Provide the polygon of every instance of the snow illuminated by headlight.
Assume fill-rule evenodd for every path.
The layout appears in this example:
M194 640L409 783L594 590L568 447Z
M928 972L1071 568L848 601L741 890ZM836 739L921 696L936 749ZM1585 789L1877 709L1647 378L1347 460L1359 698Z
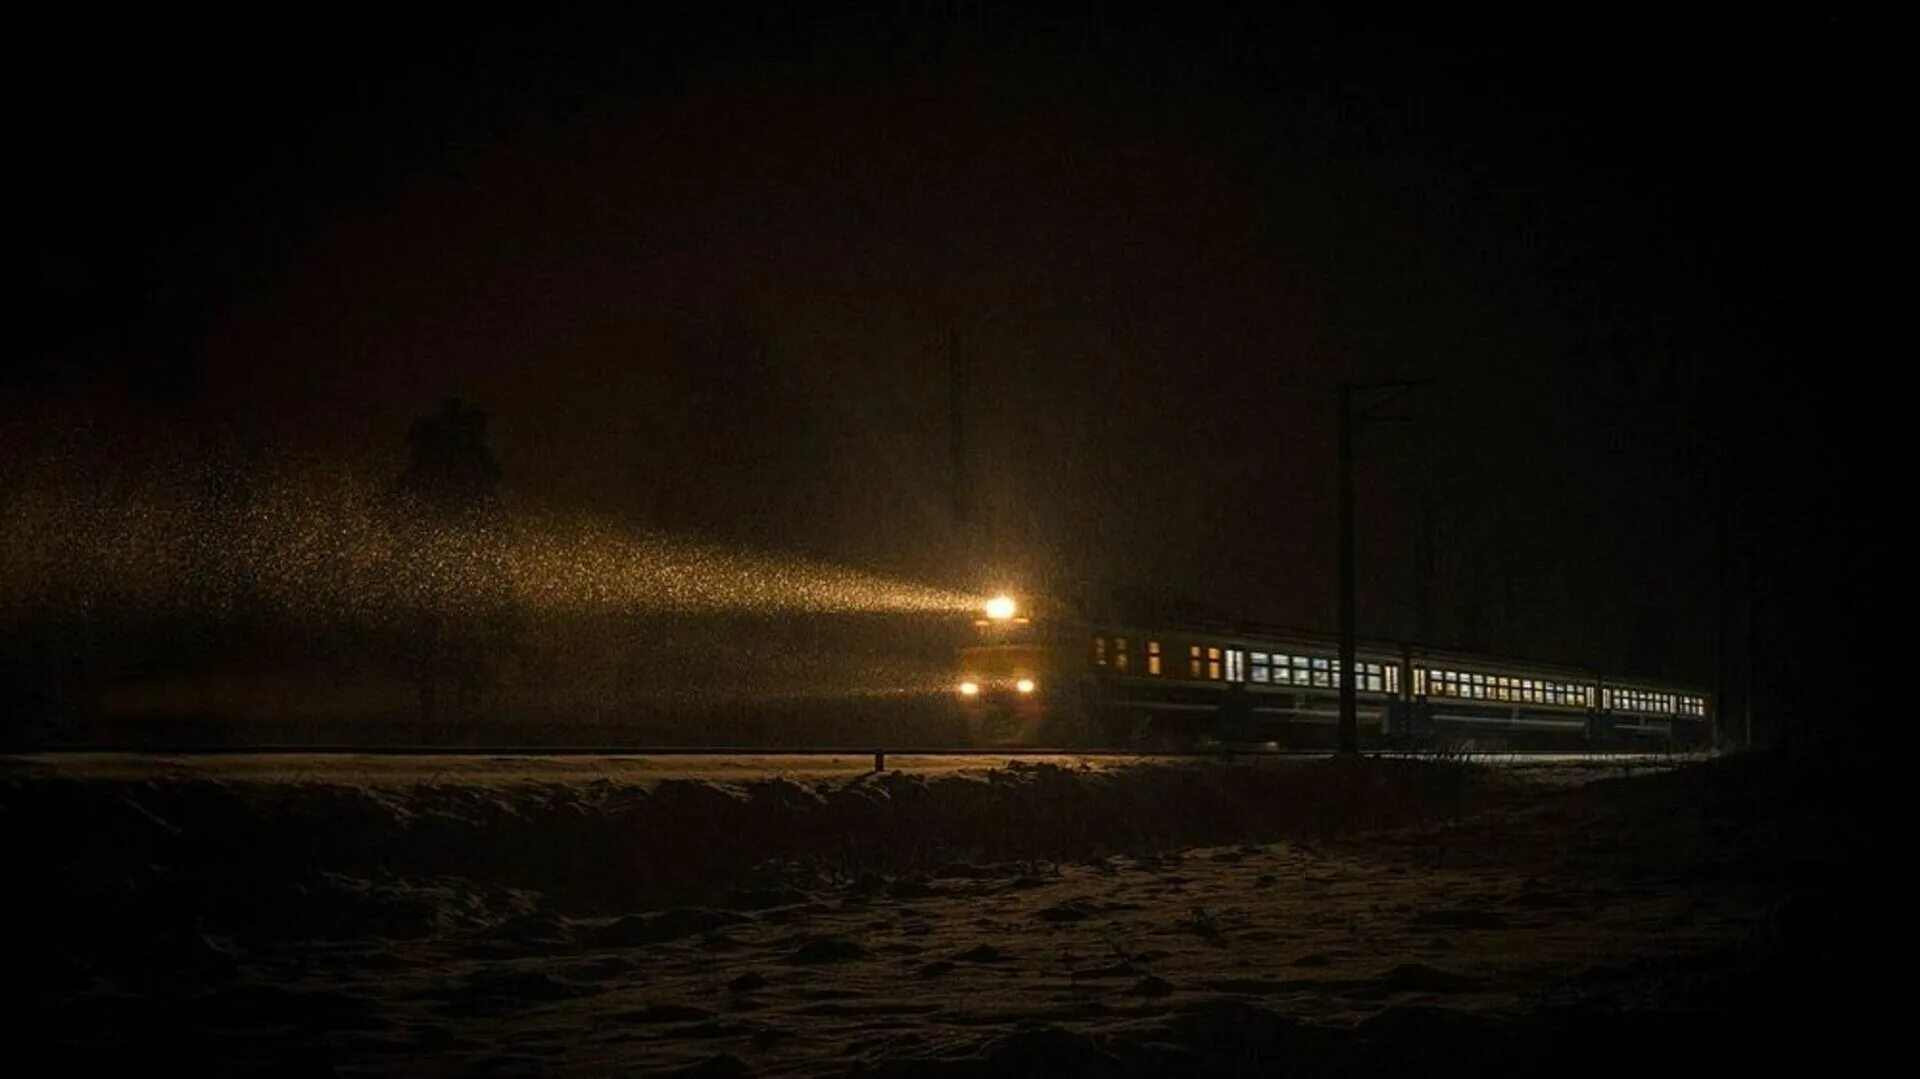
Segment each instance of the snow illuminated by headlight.
M345 475L309 475L248 486L242 498L190 474L159 483L67 476L63 482L27 482L0 492L0 599L8 609L214 611L238 603L274 607L292 615L378 619L395 609L423 605L478 613L508 603L528 610L557 613L644 611L699 613L956 613L977 609L977 596L805 559L731 548L636 530L596 515L504 515L494 524L397 524L385 486Z

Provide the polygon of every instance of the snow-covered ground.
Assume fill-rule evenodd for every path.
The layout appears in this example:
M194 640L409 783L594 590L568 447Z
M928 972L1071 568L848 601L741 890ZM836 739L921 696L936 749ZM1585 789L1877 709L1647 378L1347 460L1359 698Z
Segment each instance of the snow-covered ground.
M184 780L396 786L406 787L452 783L495 786L602 780L645 785L675 779L744 783L776 778L800 780L853 779L873 771L872 752L782 754L761 752L669 753L406 753L296 752L192 754L56 752L0 756L0 766L7 774L106 780ZM1541 782L1575 784L1598 779L1664 770L1703 758L1654 754L1527 753L1473 755L1464 761L1502 769ZM917 775L984 774L1016 760L1023 765L1052 765L1074 769L1103 770L1184 758L1112 753L1018 753L981 751L964 753L887 752L887 769Z
M735 760L685 758L258 758L10 760L0 772L0 810L26 880L44 882L41 904L15 923L11 953L45 964L33 1034L73 1067L151 1065L172 1054L242 1070L579 1074L684 1069L696 1074L1167 1074L1439 1072L1462 1065L1515 1074L1585 1038L1560 1071L1724 1060L1726 1038L1755 1036L1788 979L1762 961L1804 938L1824 899L1799 898L1790 867L1827 850L1819 817L1758 816L1738 763L1529 762L1504 768L1426 760L1052 761L889 757L904 770L869 776L870 757Z

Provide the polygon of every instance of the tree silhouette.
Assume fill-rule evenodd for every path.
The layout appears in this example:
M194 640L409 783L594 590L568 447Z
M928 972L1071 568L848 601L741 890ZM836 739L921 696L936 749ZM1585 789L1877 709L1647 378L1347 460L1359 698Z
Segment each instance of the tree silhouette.
M484 412L448 396L437 412L417 418L409 430L410 463L398 481L396 521L407 652L418 690L421 716L428 734L441 734L458 722L472 718L512 642L517 621L505 561L505 520L497 493L502 471L486 440L487 418Z
M412 461L400 481L401 490L417 509L444 522L474 523L476 518L497 512L497 490L502 471L486 440L487 414L451 396L444 399L438 412L414 420L408 435Z

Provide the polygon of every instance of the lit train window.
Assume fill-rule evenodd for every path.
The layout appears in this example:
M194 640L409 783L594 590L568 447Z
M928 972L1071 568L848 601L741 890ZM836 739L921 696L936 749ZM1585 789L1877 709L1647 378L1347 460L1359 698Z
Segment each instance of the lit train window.
M1117 670L1126 671L1129 667L1128 641L1126 637L1114 638L1113 647L1113 665Z
M1312 675L1312 684L1317 687L1325 687L1331 685L1329 661L1323 657L1313 657L1311 661L1313 670Z
M1383 674L1381 666L1377 664L1367 664L1362 667L1363 679L1359 686L1370 692L1381 692L1385 689Z
M1400 692L1400 667L1396 665L1390 665L1385 669L1387 693L1396 693Z
M1189 649L1189 667L1190 677L1197 678L1201 677L1203 670L1200 645L1191 645Z
M1156 640L1148 640L1147 645L1147 655L1148 673L1154 676L1161 675L1161 643Z
M1106 639L1102 636L1096 636L1094 639L1094 660L1096 664L1102 666L1106 665Z
M1293 675L1292 666L1295 659L1281 654L1274 654L1273 659L1273 681L1277 684L1294 684L1295 680Z
M1250 678L1253 683L1266 684L1270 682L1270 677L1268 663L1268 654L1263 652L1249 652L1251 669Z
M1207 650L1207 677L1211 680L1218 680L1222 678L1221 649L1210 646Z

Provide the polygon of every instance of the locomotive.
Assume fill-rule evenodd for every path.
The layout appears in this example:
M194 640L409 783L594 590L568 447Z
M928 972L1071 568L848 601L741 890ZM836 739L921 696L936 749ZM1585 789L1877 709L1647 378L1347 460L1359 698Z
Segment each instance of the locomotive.
M1003 594L986 602L974 622L975 640L959 649L954 698L976 745L1097 745L1167 748L1208 744L1258 744L1290 749L1329 748L1334 742L1343 672L1336 637L1194 619L1091 618L1069 604L1038 601L1034 610ZM1470 747L1479 750L1681 750L1707 747L1711 741L1711 702L1704 690L1571 667L1364 640L1356 650L1354 672L1361 746L1406 749Z

